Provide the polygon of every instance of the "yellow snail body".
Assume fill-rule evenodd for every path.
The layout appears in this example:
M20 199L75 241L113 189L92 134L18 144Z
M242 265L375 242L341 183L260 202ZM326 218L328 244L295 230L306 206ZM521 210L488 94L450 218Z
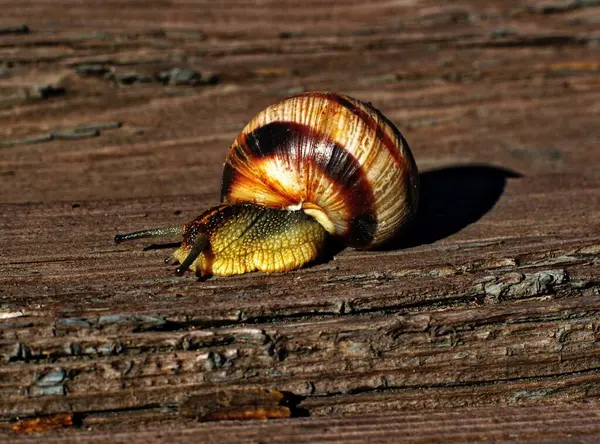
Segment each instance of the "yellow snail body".
M201 275L232 275L253 271L278 272L296 269L318 257L329 237L340 239L347 246L364 249L380 246L393 237L414 217L418 205L419 183L417 168L407 143L393 124L372 106L347 96L333 93L311 92L287 98L268 107L251 120L232 144L224 165L221 195L222 204L206 211L196 219L180 227L153 229L115 236L115 241L179 234L183 236L182 244L173 254L173 259L179 262L178 274L190 269Z

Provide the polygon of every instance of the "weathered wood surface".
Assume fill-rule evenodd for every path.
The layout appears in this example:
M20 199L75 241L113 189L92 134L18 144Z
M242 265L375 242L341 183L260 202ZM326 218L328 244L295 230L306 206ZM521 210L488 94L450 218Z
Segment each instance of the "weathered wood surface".
M0 439L15 439L10 427L17 419L67 412L77 413L79 426L46 434L58 440L83 439L146 442L207 434L221 441L272 439L286 440L388 438L523 439L599 436L600 365L600 1L457 1L312 3L292 1L254 4L235 0L223 7L216 2L0 2L0 422ZM174 268L161 262L170 249L144 249L150 242L114 245L114 233L187 221L218 201L221 167L228 145L254 113L285 95L315 89L340 91L374 103L404 131L422 173L422 208L415 229L390 249L378 252L343 251L334 258L290 274L253 274L198 282L193 276L175 277ZM305 398L299 403L311 418L203 425L178 415L178 406L192 394L244 387L277 388Z
M519 441L534 440L538 442L596 442L592 439L600 433L600 411L596 405L586 404L584 409L573 405L554 405L519 407L512 406L415 411L395 413L383 412L360 415L328 416L272 421L205 423L189 423L185 424L164 414L158 415L139 414L110 419L113 428L107 431L108 425L105 418L87 417L88 431L79 433L49 432L43 435L45 443L79 442L82 438L89 442L110 442L119 443L142 442L146 443L165 442L176 443L199 442L237 443L242 442L272 442L277 443L300 442L378 442L403 441L412 442ZM40 434L27 437L21 435L18 442L40 442ZM118 430L114 430L114 425L119 421ZM153 427L146 426L151 422Z

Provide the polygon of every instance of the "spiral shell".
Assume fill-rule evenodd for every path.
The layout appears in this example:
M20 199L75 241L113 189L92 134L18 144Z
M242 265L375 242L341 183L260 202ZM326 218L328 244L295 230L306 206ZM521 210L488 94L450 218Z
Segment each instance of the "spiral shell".
M221 195L222 201L228 203L250 203L278 209L302 210L319 221L329 233L342 238L348 246L366 248L380 245L395 235L401 227L413 217L418 206L419 184L417 168L407 143L393 124L371 105L341 94L313 92L290 97L268 107L250 121L231 146L224 166Z

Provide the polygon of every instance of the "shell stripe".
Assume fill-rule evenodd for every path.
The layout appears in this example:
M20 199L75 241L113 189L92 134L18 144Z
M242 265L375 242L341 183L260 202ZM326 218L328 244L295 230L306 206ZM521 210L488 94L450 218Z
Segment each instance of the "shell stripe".
M388 133L385 129L384 124L391 130L401 143L401 146L406 146L406 142L402 136L391 121L384 116L380 111L369 104L354 99L354 102L342 95L322 93L322 97L332 101L344 107L361 119L376 135L376 136L383 144L395 161L398 166L405 168L405 160L397 144ZM375 119L372 113L363 108L367 108L372 111L378 116L380 120Z
M309 202L311 189L318 189L318 184L310 182L318 181L319 174L329 179L343 198L349 219L346 232L344 236L349 244L355 246L365 246L371 243L377 230L377 221L373 191L369 183L365 172L355 157L346 149L325 134L316 133L314 128L294 122L273 121L259 127L234 144L224 168L222 187L222 199L226 201L231 189L244 180L238 169L230 164L240 162L258 164L262 161L277 161L289 167L290 171L300 172L299 182L303 177L306 183ZM274 192L282 193L282 189L274 185L271 177L265 176L259 178L261 185L272 188ZM294 203L301 201L298 196L288 195L288 201ZM306 155L309 150L312 155Z
M414 216L418 205L419 191L419 178L416 165L404 137L393 123L376 108L369 103L366 103L359 100L338 94L326 93L322 93L324 97L336 102L353 113L367 124L369 128L373 130L386 149L394 159L399 168L405 171L414 170L416 174L407 176L408 182L405 191L407 194L407 203L411 203L412 213L409 218ZM369 111L373 111L381 121L378 122ZM393 137L387 132L385 126L393 135ZM396 141L392 139L395 137Z

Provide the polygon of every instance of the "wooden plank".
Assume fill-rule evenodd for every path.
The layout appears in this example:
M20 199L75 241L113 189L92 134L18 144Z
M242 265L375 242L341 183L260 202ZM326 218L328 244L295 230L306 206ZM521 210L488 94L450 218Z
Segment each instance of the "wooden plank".
M119 419L107 417L90 419L85 431L71 429L47 432L44 436L44 442L104 442L108 440L118 443L135 442L188 442L192 440L214 440L220 442L366 442L388 442L392 439L413 442L449 441L458 442L489 441L516 441L555 442L560 439L581 442L593 442L600 432L599 420L600 412L595 404L583 409L576 408L572 405L555 405L519 407L511 406L445 410L428 409L424 411L395 413L386 412L356 416L336 416L267 421L228 421L217 423L186 423L178 419L162 420L146 415L133 414ZM12 436L13 442L39 442L39 436Z
M101 440L112 434L118 440L186 439L193 434L217 433L222 442L268 436L275 440L386 438L402 434L411 439L527 439L597 436L600 365L600 168L600 82L598 56L600 6L592 2L495 1L423 2L349 2L343 7L291 0L257 5L235 0L225 8L215 3L113 2L82 7L78 2L0 2L0 237L0 437L16 438L10 427L20 419L73 412L76 428L46 433L45 438ZM410 143L422 176L421 210L413 231L383 252L345 250L304 269L284 274L251 274L200 282L190 274L179 278L163 260L170 248L147 248L151 242L114 245L114 233L188 221L218 201L222 163L229 145L253 114L279 98L307 90L337 90L371 102L397 123ZM252 387L281 389L301 397L300 407L312 417L269 422L202 424L179 417L178 406L192 395Z

